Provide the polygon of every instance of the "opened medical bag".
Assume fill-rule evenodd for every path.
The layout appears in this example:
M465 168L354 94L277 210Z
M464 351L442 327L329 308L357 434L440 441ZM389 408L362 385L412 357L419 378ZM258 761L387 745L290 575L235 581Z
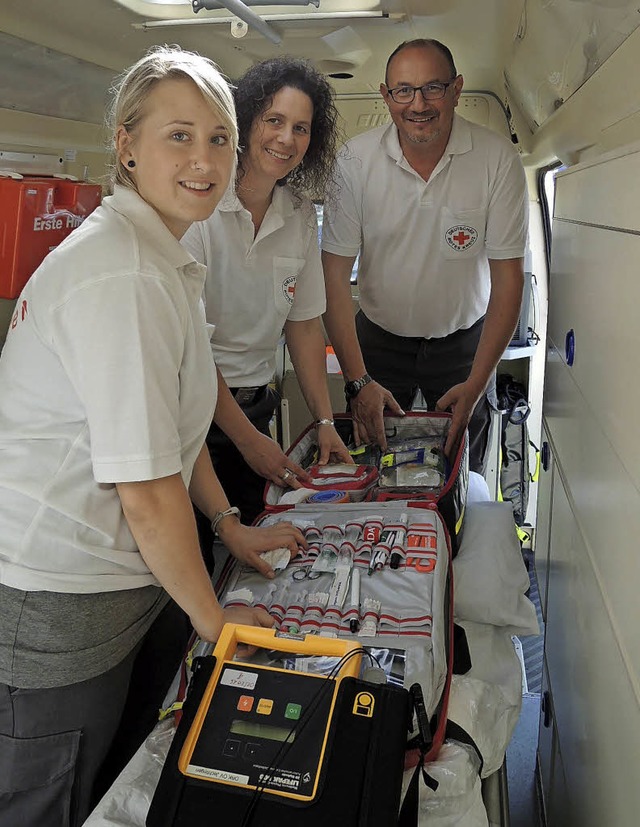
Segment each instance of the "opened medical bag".
M469 476L469 449L467 431L458 446L455 455L450 460L444 456L444 446L452 418L450 413L442 412L410 411L404 417L384 416L384 423L388 446L386 452L373 445L352 450L354 461L367 469L366 474L355 474L353 483L336 483L335 488L345 493L353 503L366 497L367 501L409 500L413 502L423 501L434 504L444 519L450 537L453 555L456 554L462 535ZM314 469L317 453L317 437L315 425L310 425L291 446L287 453L292 460L307 470ZM277 510L288 489L268 482L265 487L265 508L267 512ZM351 443L352 421L350 414L334 414L335 427L345 444ZM332 465L327 465L325 474L330 475Z

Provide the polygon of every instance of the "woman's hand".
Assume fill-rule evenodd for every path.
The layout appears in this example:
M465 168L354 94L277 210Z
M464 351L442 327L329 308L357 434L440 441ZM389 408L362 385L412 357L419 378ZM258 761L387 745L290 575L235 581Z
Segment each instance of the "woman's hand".
M264 609L249 607L236 607L223 609L218 606L216 612L210 615L205 619L190 618L196 632L202 640L215 643L219 637L225 624L230 623L270 628L274 625L274 619ZM244 653L249 653L248 647L244 647Z
M319 450L319 456L318 465L325 465L330 462L355 463L348 449L338 434L334 426L326 424L317 424L316 428Z
M261 552L273 550L277 548L288 548L291 554L291 558L295 557L301 547L306 548L307 544L301 531L290 522L284 521L268 528L252 527L241 524L236 516L230 516L219 522L218 533L222 541L234 557L243 563L252 567L271 580L276 575L269 564L259 556Z
M240 449L247 464L259 475L273 482L279 486L288 486L292 488L298 488L311 481L305 471L285 454L274 440L257 431L253 436L250 444L243 445Z

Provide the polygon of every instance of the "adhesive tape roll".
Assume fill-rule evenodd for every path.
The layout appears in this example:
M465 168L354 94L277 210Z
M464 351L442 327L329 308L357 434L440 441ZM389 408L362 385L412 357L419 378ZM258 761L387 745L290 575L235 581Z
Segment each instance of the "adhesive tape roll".
M333 504L350 502L350 500L348 492L337 490L328 490L324 491L319 491L308 497L305 502L319 504Z

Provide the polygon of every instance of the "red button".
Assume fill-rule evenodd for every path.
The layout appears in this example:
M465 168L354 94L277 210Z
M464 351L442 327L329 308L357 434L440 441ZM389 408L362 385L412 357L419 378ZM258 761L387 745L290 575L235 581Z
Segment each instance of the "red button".
M252 710L254 702L254 696L249 696L243 695L238 699L237 709L240 711L249 712Z

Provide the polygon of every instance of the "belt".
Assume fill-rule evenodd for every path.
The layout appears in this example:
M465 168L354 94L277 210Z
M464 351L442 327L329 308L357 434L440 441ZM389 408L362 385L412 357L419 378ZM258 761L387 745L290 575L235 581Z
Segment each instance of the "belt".
M233 388L229 389L236 400L240 407L247 407L253 405L264 393L266 391L267 385L260 386Z

